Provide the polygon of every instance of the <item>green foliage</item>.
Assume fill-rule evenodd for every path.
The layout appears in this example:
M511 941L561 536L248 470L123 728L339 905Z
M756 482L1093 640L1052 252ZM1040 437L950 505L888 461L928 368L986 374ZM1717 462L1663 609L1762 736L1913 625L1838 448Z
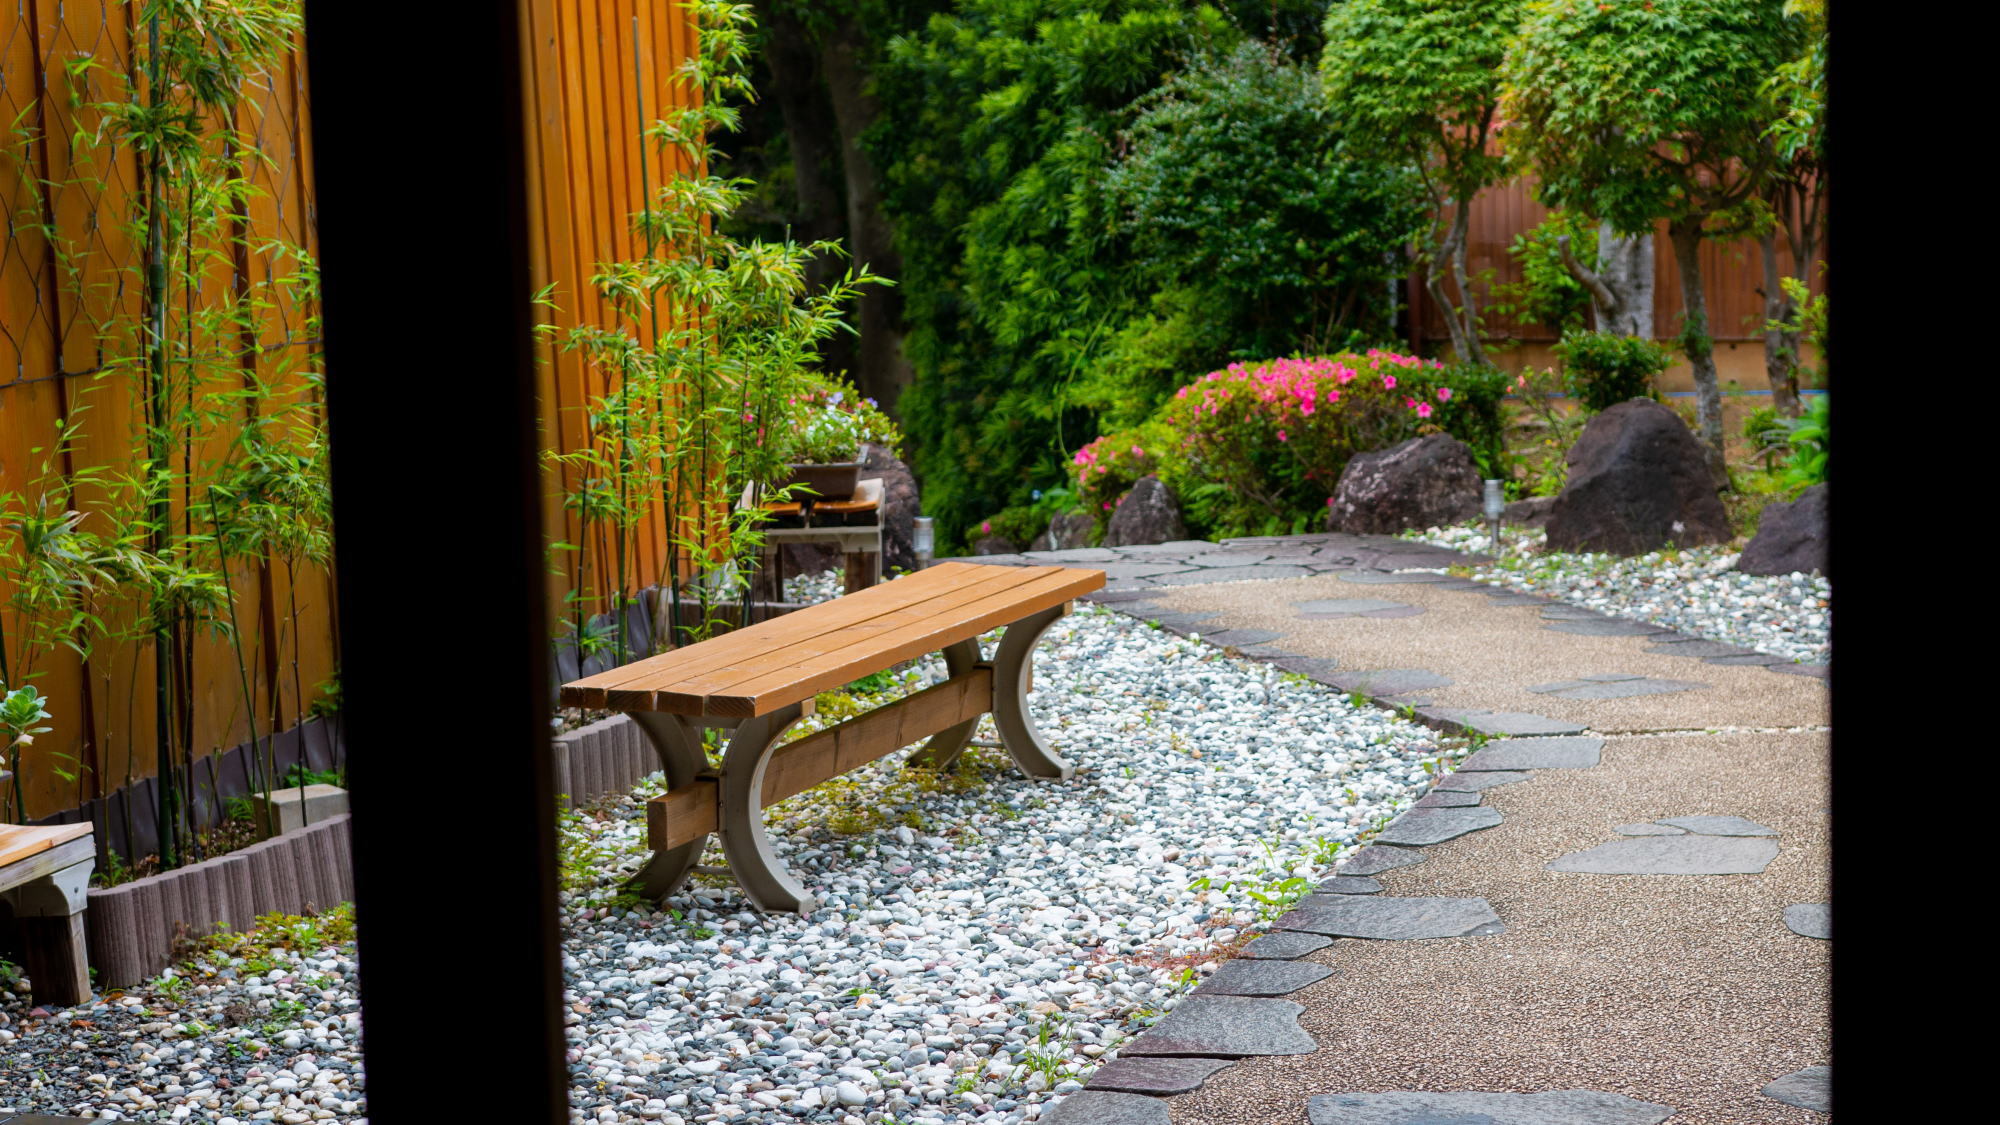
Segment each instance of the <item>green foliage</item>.
M1746 206L1763 186L1773 160L1763 139L1774 112L1763 90L1766 79L1797 54L1800 28L1783 14L1783 0L1652 0L1646 3L1601 3L1596 0L1541 0L1531 6L1505 61L1504 137L1511 155L1540 179L1538 194L1549 205L1603 218L1622 234L1649 234L1656 220L1702 219L1712 235L1748 230L1756 216Z
M1798 336L1816 349L1819 361L1818 367L1797 366L1800 386L1825 385L1828 365L1828 299L1825 294L1813 295L1804 281L1794 277L1782 277L1780 284L1790 303L1790 316L1786 319L1768 322L1766 327Z
M21 687L8 692L4 682L0 682L0 741L4 741L8 770L14 775L11 798L11 818L18 823L25 817L20 778L20 755L22 748L33 744L36 736L50 732L54 728L38 724L52 716L46 708L47 698L31 687Z
M1658 399L1654 381L1671 363L1671 352L1650 340L1611 333L1580 331L1566 334L1553 350L1563 362L1567 389L1589 412L1595 413L1636 397Z
M794 391L786 397L778 439L780 459L796 463L837 463L855 460L863 443L872 442L894 451L900 442L900 432L872 399L863 398L852 386L832 376L816 372L802 373Z
M1558 240L1568 236L1572 253L1580 262L1591 263L1597 259L1598 225L1568 212L1554 210L1537 226L1516 235L1506 252L1520 264L1522 281L1495 285L1489 311L1527 323L1545 326L1560 336L1583 329L1592 306L1590 294L1565 266Z
M1818 394L1809 397L1809 404L1801 418L1781 420L1787 452L1785 465L1779 477L1787 488L1803 488L1826 481L1829 451L1830 395Z

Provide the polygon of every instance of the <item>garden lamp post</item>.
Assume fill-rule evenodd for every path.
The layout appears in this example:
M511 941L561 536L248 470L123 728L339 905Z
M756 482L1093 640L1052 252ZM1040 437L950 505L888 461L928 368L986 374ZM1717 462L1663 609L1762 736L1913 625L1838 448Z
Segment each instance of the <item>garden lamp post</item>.
M931 564L934 547L933 517L917 516L914 520L914 527L912 541L918 569L925 569Z
M1485 480L1484 485L1484 512L1489 524L1491 548L1494 554L1498 555L1498 522L1504 508L1500 480Z

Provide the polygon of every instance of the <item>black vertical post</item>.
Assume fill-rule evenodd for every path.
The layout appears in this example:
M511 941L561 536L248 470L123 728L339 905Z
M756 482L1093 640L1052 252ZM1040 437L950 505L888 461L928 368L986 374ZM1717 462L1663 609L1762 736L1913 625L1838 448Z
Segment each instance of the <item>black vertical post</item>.
M457 1033L440 1014L469 983L492 994L505 1019L479 1033L480 1071L504 1077L506 1121L566 1122L547 635L535 409L521 17L514 0L396 6L306 0L306 36L321 265L345 729L350 752L363 1033L369 1118L378 1125L438 1121L456 1095L437 1084L438 1053Z

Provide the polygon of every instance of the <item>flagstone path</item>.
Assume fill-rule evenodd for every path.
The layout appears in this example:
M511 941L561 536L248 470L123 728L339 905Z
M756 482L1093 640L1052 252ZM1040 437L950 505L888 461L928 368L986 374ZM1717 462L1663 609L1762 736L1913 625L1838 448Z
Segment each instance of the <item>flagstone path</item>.
M1442 574L1396 572L1474 562L1473 557L1384 537L1328 535L981 557L975 561L1104 566L1112 581L1092 600L1400 709L1444 732L1495 736L1245 950L1040 1120L1047 1125L1782 1125L1829 1120L1826 671Z

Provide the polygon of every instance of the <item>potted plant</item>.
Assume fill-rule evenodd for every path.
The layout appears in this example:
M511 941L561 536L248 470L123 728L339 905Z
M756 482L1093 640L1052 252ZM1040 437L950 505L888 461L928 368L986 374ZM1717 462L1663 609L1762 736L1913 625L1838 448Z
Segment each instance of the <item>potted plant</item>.
M788 398L782 449L791 471L779 486L798 485L801 493L814 500L844 500L854 495L861 473L861 445L870 441L893 448L900 436L890 419L869 399L832 377L811 373L804 378L802 390Z

